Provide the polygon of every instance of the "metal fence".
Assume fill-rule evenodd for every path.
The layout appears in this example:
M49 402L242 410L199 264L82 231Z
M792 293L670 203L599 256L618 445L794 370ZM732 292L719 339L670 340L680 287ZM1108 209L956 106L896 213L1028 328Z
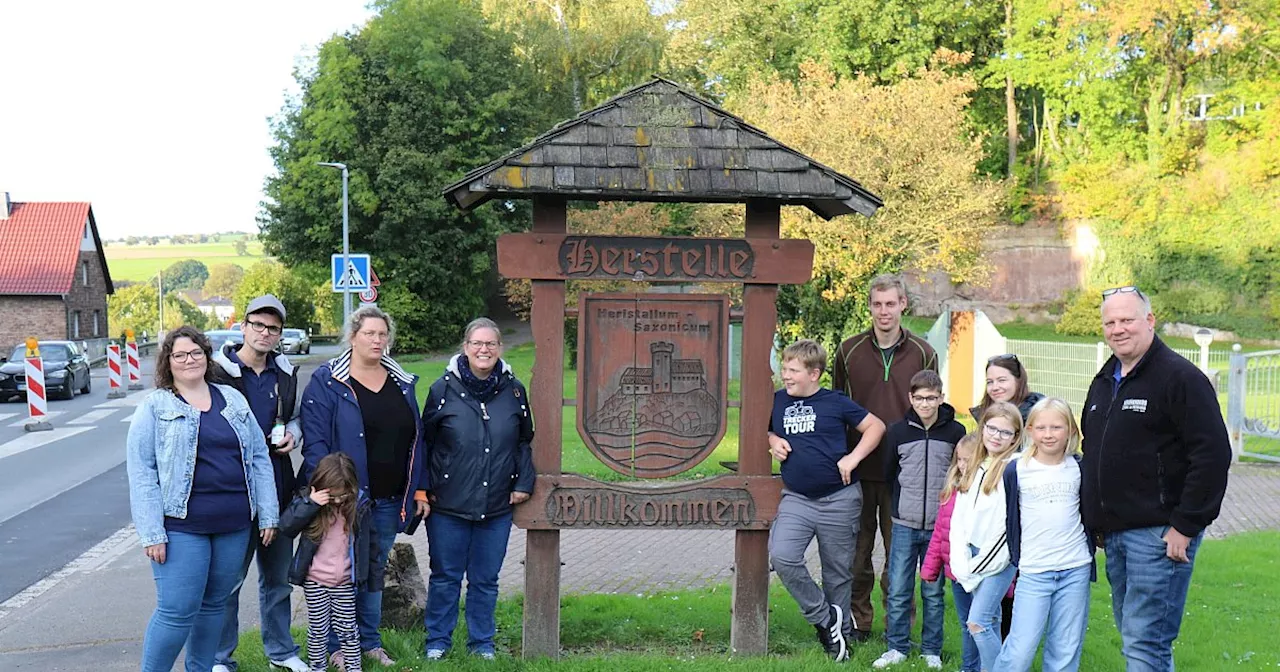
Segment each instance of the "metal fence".
M1111 354L1104 342L1080 343L1007 339L1006 344L1009 352L1016 354L1028 373L1030 390L1064 399L1078 412L1084 402L1090 383ZM1219 389L1226 376L1219 373L1228 369L1232 352L1226 349L1210 349L1208 355L1209 375ZM1202 362L1199 350L1174 348L1176 352L1199 366Z
M1236 455L1280 463L1280 350L1249 353L1233 352L1230 357L1228 392L1227 422L1233 449ZM1267 449L1267 453L1257 452Z

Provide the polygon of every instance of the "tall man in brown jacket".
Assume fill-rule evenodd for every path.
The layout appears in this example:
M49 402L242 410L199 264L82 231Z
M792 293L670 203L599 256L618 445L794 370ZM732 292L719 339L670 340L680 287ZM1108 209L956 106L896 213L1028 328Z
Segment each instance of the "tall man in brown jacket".
M910 379L923 369L938 370L936 351L924 340L901 327L901 318L908 305L906 287L901 277L882 274L871 281L869 299L873 328L844 340L837 350L832 369L833 389L845 392L847 396L887 423L904 418L910 405ZM853 640L865 641L870 635L874 614L871 598L875 577L872 558L878 526L887 552L891 541L891 519L890 486L885 482L884 451L883 446L866 457L857 469L863 493L863 504L853 567L853 594L850 614L854 625ZM887 568L883 568L880 577L882 594L888 595ZM851 430L848 445L855 445L860 437Z

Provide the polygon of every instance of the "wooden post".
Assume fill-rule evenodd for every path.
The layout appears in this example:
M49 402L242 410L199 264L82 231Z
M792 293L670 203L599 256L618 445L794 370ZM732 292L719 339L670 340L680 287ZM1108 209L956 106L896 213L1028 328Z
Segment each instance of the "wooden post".
M562 473L562 452L565 282L561 280L533 280L531 319L536 352L529 396L534 418L533 460L537 472L545 477ZM527 530L526 549L522 653L524 658L558 657L560 646L559 631L560 619L559 604L561 571L559 530ZM539 199L533 201L533 232L538 233L562 233L567 230L566 207L564 200Z
M748 284L744 289L744 305L739 452L740 473L744 475L769 475L772 463L768 451L767 433L773 393L772 372L769 364L776 326L776 309L777 285ZM735 565L730 648L736 654L762 655L767 652L768 630L768 586L769 582L768 531L735 532ZM778 239L780 235L780 203L772 200L749 200L746 205L745 234L748 239Z

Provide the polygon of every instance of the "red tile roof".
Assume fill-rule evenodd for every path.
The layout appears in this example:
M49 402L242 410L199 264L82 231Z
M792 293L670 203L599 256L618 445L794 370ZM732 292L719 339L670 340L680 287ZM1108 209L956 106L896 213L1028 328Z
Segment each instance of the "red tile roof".
M75 275L84 228L90 214L90 202L40 202L36 203L12 203L8 220L0 220L0 294L66 294L71 290Z

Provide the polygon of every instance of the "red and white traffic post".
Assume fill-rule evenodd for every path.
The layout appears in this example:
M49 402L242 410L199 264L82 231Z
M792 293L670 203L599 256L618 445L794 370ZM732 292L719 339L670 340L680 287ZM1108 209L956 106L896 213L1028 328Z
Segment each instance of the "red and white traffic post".
M126 330L128 374L129 380L128 390L132 391L145 389L141 381L138 350L133 330Z
M107 396L108 399L116 399L125 397L127 393L124 389L122 379L121 354L119 344L112 343L108 347L107 353L110 391Z
M41 431L48 431L53 429L48 420L47 407L43 362L39 352L37 339L28 337L26 344L25 374L26 379L29 420L23 427L27 432Z

